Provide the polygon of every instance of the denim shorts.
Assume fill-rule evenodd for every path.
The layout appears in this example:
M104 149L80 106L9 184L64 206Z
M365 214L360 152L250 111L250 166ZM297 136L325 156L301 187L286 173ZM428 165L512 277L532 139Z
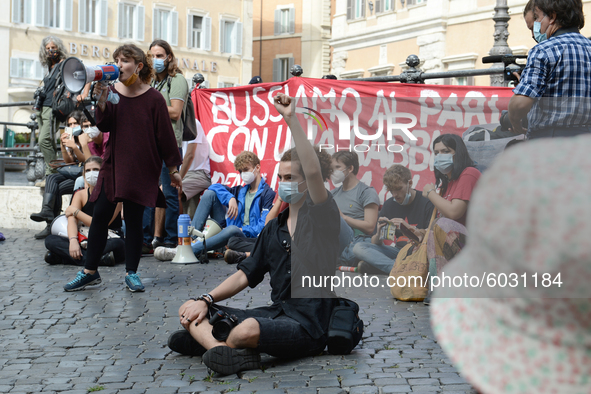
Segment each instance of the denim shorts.
M252 318L256 319L260 327L260 335L259 344L257 350L275 357L284 358L298 358L312 356L320 354L324 349L326 345L327 336L325 335L318 339L313 339L299 323L282 312L274 318L270 317L276 315L276 310L270 308L264 307L243 310L234 308L216 305L219 309L236 316L239 323L248 318Z

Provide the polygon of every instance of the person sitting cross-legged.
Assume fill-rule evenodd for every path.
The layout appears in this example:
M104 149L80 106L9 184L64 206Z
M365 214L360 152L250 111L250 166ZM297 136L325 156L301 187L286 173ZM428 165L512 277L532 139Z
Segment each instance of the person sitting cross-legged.
M279 195L290 206L268 223L259 236L251 255L237 265L237 271L209 293L186 302L179 308L179 318L184 330L173 333L168 340L168 348L185 355L202 356L204 364L213 371L226 375L260 367L260 352L284 358L307 357L321 353L326 345L328 328L335 302L317 289L305 288L297 278L307 269L319 269L318 274L334 274L334 268L339 252L338 236L340 227L339 210L331 194L325 189L324 180L332 172L329 155L312 147L296 118L292 98L279 93L275 98L275 106L292 131L295 147L284 153L278 169ZM253 288L262 282L267 272L270 276L272 305L242 310L216 304L237 294L249 286ZM208 317L219 312L235 315L238 324L234 326L226 337L213 332Z
M209 216L222 226L223 230L217 234L207 239L206 246L208 250L214 250L224 247L231 237L243 237L256 238L265 226L265 219L273 205L276 193L272 190L261 175L259 158L252 152L244 151L237 156L234 163L235 169L240 173L245 185L229 188L221 184L213 184L202 195L191 224L197 231L202 231ZM157 247L153 256L162 261L172 260L176 255L176 248ZM199 241L191 245L194 252L197 257L203 252L203 243ZM226 207L228 217L226 218Z

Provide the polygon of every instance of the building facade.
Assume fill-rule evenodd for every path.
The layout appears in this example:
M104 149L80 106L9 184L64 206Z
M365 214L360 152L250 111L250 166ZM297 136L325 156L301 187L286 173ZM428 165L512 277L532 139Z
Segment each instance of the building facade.
M297 64L301 65L304 72L302 76L319 78L329 72L330 68L330 45L329 47L331 16L331 0L253 0L253 74L260 75L264 82L279 82L284 81L290 77L289 71L292 65Z
M225 0L221 3L200 0L9 0L10 12L0 14L0 39L7 48L6 56L0 62L0 102L30 101L45 72L39 61L39 49L43 38L50 35L61 38L65 45L69 56L76 56L89 65L98 65L113 61L112 55L114 50L123 43L131 42L146 50L154 39L164 39L171 44L180 66L191 87L192 76L196 73L202 73L205 78L205 85L211 87L223 87L247 84L252 75L252 23L253 5L252 0ZM29 121L30 107L0 109L0 118L18 122Z
M334 0L335 4L332 25L332 51L331 72L341 78L356 78L399 74L406 69L406 57L414 53L421 59L420 68L426 72L431 72L483 69L491 66L481 62L482 57L488 56L494 44L495 24L493 20L497 0ZM508 29L508 44L514 54L524 55L536 44L523 19L522 13L527 0L507 0L510 18ZM490 85L490 76L477 76L426 81L427 83L471 85ZM585 15L591 15L591 0L583 0ZM586 36L591 36L591 27L587 24L581 32Z

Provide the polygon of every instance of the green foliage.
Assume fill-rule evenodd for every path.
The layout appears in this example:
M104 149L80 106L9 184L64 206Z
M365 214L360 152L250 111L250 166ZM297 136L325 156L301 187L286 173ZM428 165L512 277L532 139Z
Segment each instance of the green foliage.
M106 388L103 386L98 385L90 387L87 390L87 392L95 392L104 390Z

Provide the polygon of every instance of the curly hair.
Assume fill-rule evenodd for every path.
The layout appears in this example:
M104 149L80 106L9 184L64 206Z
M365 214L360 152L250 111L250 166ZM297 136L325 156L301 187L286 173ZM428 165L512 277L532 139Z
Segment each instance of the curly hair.
M154 41L150 44L149 49L152 49L152 47L157 46L163 48L167 56L171 56L171 59L168 65L167 70L167 74L172 77L175 77L177 73L183 74L182 70L178 66L178 62L169 43L164 40L159 39Z
M582 0L534 0L534 7L538 8L546 15L551 17L555 14L557 23L563 28L568 28L575 27L579 29L583 29L585 22L584 17Z
M388 168L383 177L383 183L387 188L388 190L392 190L396 183L400 182L407 183L411 180L412 174L410 170L406 167L399 164L395 164Z
M329 179L333 172L332 165L332 160L331 156L327 153L322 151L319 146L314 146L313 148L317 156L320 163L322 178L325 182ZM294 161L299 163L300 162L299 158L297 154L296 147L286 151L282 156L280 162L289 162ZM300 167L300 174L305 178L305 174L301 170L301 164Z
M153 67L152 58L151 54L147 54L134 44L129 43L120 46L114 51L113 58L116 62L119 56L121 56L134 59L135 64L143 63L144 67L139 71L139 77L144 83L149 84L154 77L155 73Z
M57 47L59 55L59 58L56 63L64 59L66 59L67 55L66 47L65 46L60 38L53 36L47 36L42 40L39 51L39 60L42 66L49 68L50 65L48 61L47 56L46 46L50 43L54 43Z
M353 174L357 176L359 169L359 159L357 153L353 152L345 151L338 151L332 155L332 159L340 162L348 168L353 165Z
M248 151L242 151L236 158L234 162L234 167L238 172L244 171L250 166L254 167L259 164L260 164L260 160L257 155L252 152Z

